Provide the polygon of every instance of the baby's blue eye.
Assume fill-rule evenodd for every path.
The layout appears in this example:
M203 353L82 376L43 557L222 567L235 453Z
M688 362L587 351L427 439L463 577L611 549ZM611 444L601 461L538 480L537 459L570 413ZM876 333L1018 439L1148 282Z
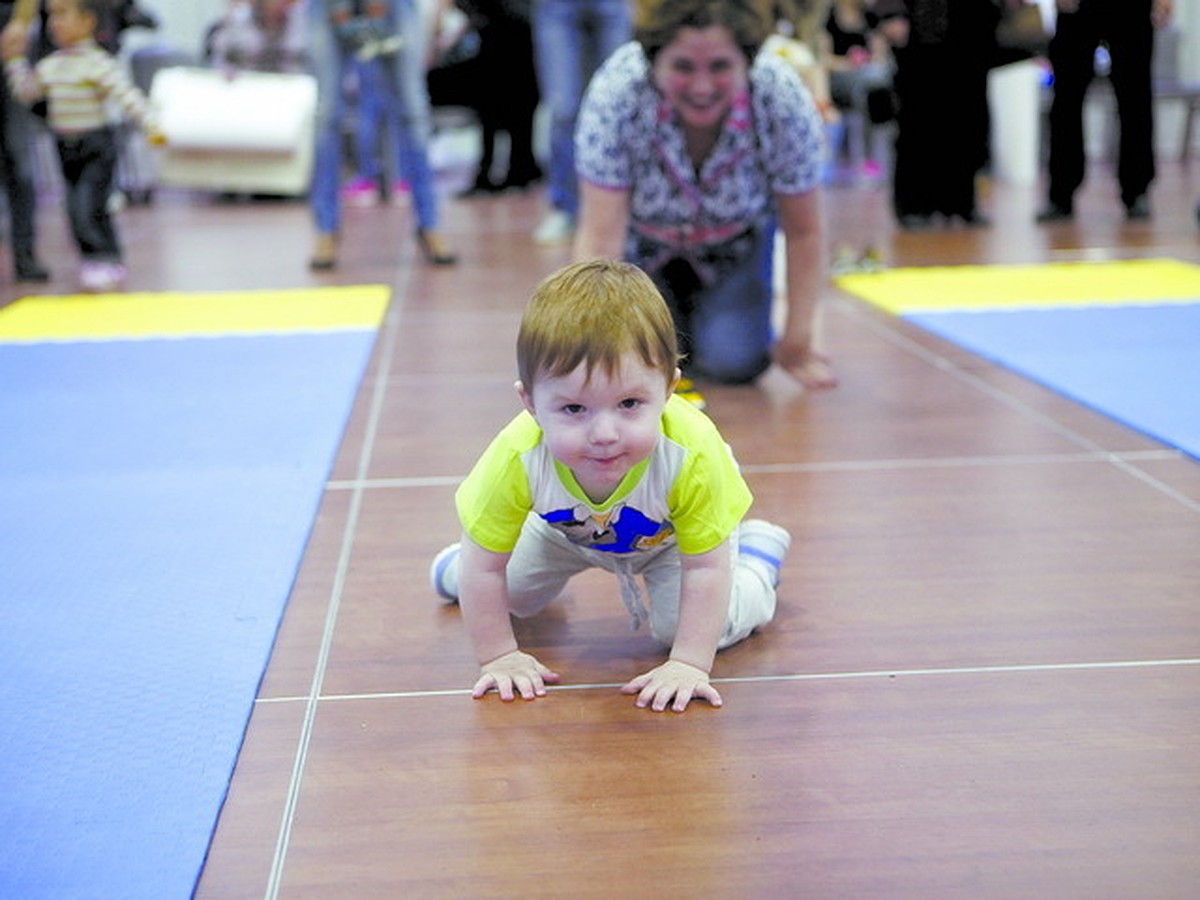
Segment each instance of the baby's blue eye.
M565 404L562 409L566 413L570 415L577 415L583 412L585 408L582 404L573 404Z

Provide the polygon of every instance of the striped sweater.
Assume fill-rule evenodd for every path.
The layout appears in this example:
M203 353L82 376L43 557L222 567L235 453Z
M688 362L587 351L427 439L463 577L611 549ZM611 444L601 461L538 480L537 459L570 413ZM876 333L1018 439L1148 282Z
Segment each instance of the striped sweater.
M71 136L105 127L109 122L108 101L113 101L125 118L144 126L148 115L148 104L145 96L130 80L117 60L93 41L87 40L52 53L32 68L25 57L17 57L7 62L6 71L13 94L23 103L30 104L44 98L48 101L48 125L58 136Z

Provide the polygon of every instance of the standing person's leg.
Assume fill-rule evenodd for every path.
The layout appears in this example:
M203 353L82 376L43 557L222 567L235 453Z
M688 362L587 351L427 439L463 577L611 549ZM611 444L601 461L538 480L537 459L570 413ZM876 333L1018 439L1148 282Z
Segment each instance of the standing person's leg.
M542 101L550 112L550 152L548 190L551 212L535 231L535 240L550 243L568 239L573 231L579 204L574 149L574 131L580 104L589 79L599 65L631 36L632 22L628 0L534 0L534 35L535 57Z
M73 235L81 253L80 285L83 290L91 292L105 292L119 288L125 279L125 270L121 260L121 250L114 223L108 210L116 170L117 148L112 130L104 129L73 138L59 141L59 150L66 190L67 208Z
M1094 58L1099 39L1094 13L1088 13L1086 5L1080 12L1058 14L1055 34L1051 41L1048 53L1053 70L1053 95L1049 116L1048 205L1038 216L1040 221L1051 221L1072 217L1074 195L1084 181L1086 165L1083 120L1083 108L1086 92L1094 76Z
M416 233L423 255L428 262L440 265L454 264L458 259L438 230L439 212L434 175L429 159L428 147L432 132L431 110L426 79L426 30L418 0L392 0L392 25L405 39L397 53L385 58L384 65L390 68L394 104L393 111L399 118L398 168L409 184L417 223Z
M108 211L108 204L114 182L117 158L117 148L112 131L107 129L86 134L75 141L76 148L69 178L74 188L69 192L72 226L84 260L119 264L122 255L114 223Z
M316 239L309 266L317 270L331 269L337 264L337 244L341 227L340 188L342 157L340 122L343 104L341 78L343 63L341 50L325 0L310 0L308 7L308 48L311 70L317 81L317 108L315 118L315 135L314 164L309 196L316 234Z
M459 196L467 197L491 194L500 190L500 179L493 181L491 173L494 166L498 135L501 130L501 110L506 101L507 75L503 63L502 37L495 23L487 21L476 26L479 47L475 62L475 79L470 92L471 106L479 126L481 151L472 185Z
M897 52L896 92L899 97L892 190L894 215L904 229L926 228L935 209L933 191L941 174L932 161L941 150L936 139L937 124L947 113L940 101L946 73L938 71L930 49L909 47Z
M531 22L520 15L513 14L503 22L503 64L507 73L506 83L509 96L500 102L503 112L502 127L508 132L510 140L507 174L502 183L505 188L524 188L541 179L543 172L534 155L533 140L535 114L540 101L539 85L537 80Z
M1112 18L1106 37L1111 57L1111 79L1120 121L1117 175L1122 202L1130 219L1147 218L1150 214L1147 192L1155 176L1152 65L1154 30L1150 15L1150 0L1125 0L1110 11Z
M578 196L574 159L574 127L583 89L583 73L584 33L582 23L586 2L569 0L534 0L534 45L541 96L549 116L549 153L548 199L553 212L534 233L537 240L547 242L566 239L573 227L578 208Z
M956 78L944 96L947 108L958 110L958 116L939 118L941 156L936 162L943 175L939 182L938 199L935 208L947 216L960 218L967 225L983 225L987 221L977 210L976 181L978 174L988 161L989 147L988 69L979 60L952 53L947 56L947 71L956 71Z
M8 201L10 225L9 235L13 258L15 280L25 282L44 282L49 280L49 272L37 259L35 240L36 195L31 162L31 114L9 95L6 87L0 83L0 173Z
M344 190L347 199L362 204L368 204L388 194L387 172L382 163L384 108L381 98L381 72L377 59L364 60L356 59L352 65L356 79L357 91L356 99L355 162L356 177Z

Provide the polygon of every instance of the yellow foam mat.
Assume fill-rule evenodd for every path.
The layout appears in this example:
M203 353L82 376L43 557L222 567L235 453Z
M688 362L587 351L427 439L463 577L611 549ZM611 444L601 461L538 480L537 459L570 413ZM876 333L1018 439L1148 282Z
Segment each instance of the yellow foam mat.
M222 336L373 329L383 320L391 290L382 284L324 288L233 292L179 292L25 297L0 310L0 343Z
M844 275L833 281L841 288L895 314L959 311L1019 309L1074 306L1153 305L1197 302L1200 298L1200 266L1170 259L1149 259L1124 261L1059 263L1024 265L968 266L888 269L878 273Z

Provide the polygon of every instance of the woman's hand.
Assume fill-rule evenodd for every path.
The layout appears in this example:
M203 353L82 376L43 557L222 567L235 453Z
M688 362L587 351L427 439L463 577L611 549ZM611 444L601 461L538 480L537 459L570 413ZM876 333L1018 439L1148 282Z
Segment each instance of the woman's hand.
M828 356L814 349L809 340L795 341L784 337L777 342L773 349L773 356L775 363L797 380L807 389L826 389L836 386L837 379Z

